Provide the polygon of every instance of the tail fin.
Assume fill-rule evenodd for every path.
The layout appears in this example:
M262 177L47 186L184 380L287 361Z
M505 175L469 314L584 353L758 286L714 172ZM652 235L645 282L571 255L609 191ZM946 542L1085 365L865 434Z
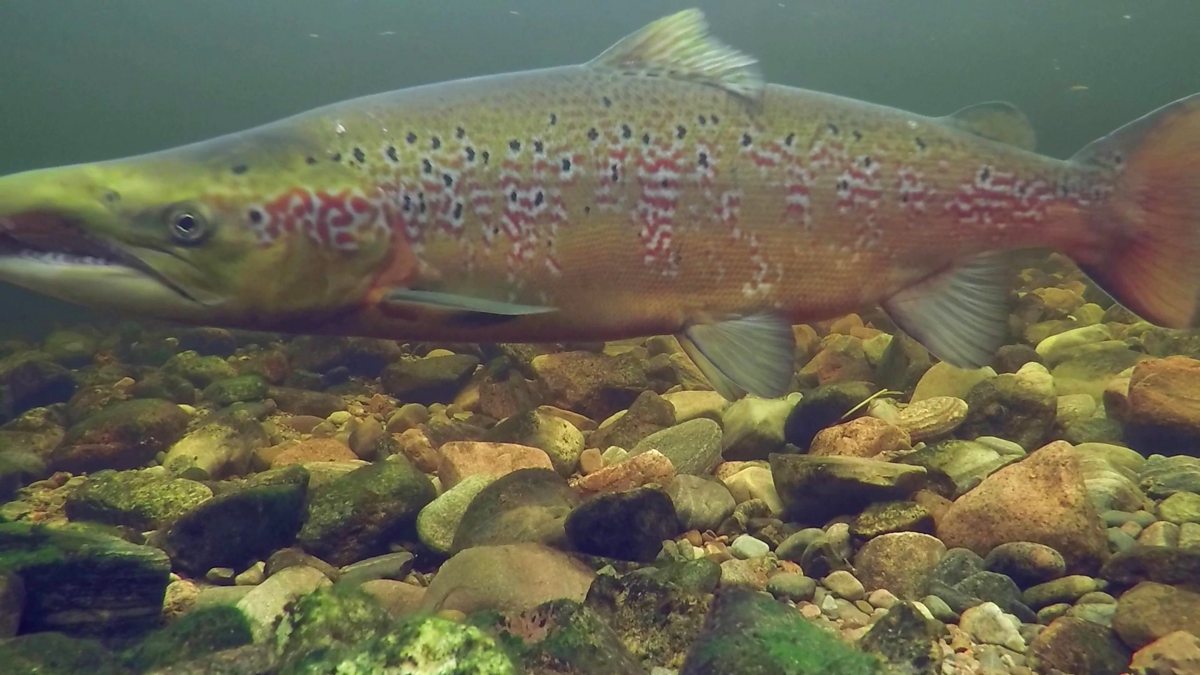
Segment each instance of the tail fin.
M1071 161L1084 165L1107 167L1119 172L1111 196L1088 217L1094 226L1116 234L1116 241L1103 261L1085 270L1120 303L1155 324L1179 329L1193 325L1200 296L1200 94L1194 94L1163 107L1086 146Z

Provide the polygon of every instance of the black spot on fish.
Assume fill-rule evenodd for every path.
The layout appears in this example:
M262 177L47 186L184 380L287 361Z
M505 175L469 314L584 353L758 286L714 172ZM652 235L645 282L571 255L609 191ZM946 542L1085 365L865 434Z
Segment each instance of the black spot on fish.
M840 131L839 127L833 123L827 123L827 128L832 135L839 135Z
M860 131L856 130L852 130L852 134L853 136L855 141L860 141L863 137L862 133Z
M979 174L979 181L985 183L989 181L991 176L990 167L984 166L981 170Z
M534 152L537 154L542 154L544 151L544 143L540 140L534 140Z
M407 212L411 211L412 207L412 197L406 194L403 198L403 211Z
M568 158L563 158L561 164L562 168L562 172L566 173L571 170L571 160Z
M557 113L551 113L549 117L549 124L552 126L557 124L558 118L556 114Z
M455 137L460 140L465 137L465 129L460 126L455 128Z
M862 162L864 168L871 168L873 161L872 157L868 155L863 157Z
M511 202L516 202L518 197L517 193L514 189L512 192L511 190L509 197Z
M785 145L790 147L794 144L795 138L795 133L789 133L785 138Z
M406 142L410 144L414 144L417 140L416 133L409 131L406 136Z
M597 140L598 136L598 131L593 127L588 130L587 135L588 139L593 142Z
M538 191L535 196L534 202L534 206L541 206L544 202L544 195L542 191Z
M431 139L431 149L436 150L441 147L441 142L440 137L434 136Z
M332 155L331 159L335 162L340 162L342 158L342 156L340 152Z
M712 115L711 116L711 120L714 125L719 124L720 122L718 115L714 114Z
M240 175L246 173L249 167L245 164L239 164L234 166L233 166L231 170L234 175Z
M707 125L708 120L706 116L702 114L697 117L698 123L702 126Z
M839 192L845 192L849 190L849 183L846 179L842 179L837 182L836 187Z
M622 133L622 137L626 139L631 138L632 134L632 130L628 124L622 124L621 127Z
M453 177L449 174L443 174L442 178L443 178L444 185L448 188L452 187L454 182Z
M669 188L670 186L670 180L666 178L665 178L661 180L660 185L663 188Z
M394 163L399 161L396 149L394 146L389 145L386 151L386 155L390 161L394 162Z
M614 162L611 166L611 181L616 183L619 179L619 172L618 165Z
M905 203L909 202L909 197L908 193L902 193L901 196L901 201Z
M460 202L456 202L454 206L452 217L456 221L461 219L463 214L463 204Z
M519 152L522 144L518 140L514 139L509 141L509 146L510 150L514 152Z
M473 147L468 146L464 150L465 157L467 161L472 162L474 161L476 156L476 152Z
M424 214L426 211L426 205L423 192L418 192L418 209L419 213Z
M752 136L748 133L744 133L741 139L741 143L742 147L749 147L752 143Z
M305 160L307 165L313 165L317 163L317 162L316 158L311 156L307 156Z
M918 148L918 149L923 151L927 149L927 145L924 140L920 137L914 137L914 141Z
M258 224L262 222L263 218L263 214L260 210L256 209L251 209L248 213L249 220L253 223Z
M585 206L583 210L585 215L591 214L590 213L591 209L590 204L589 206Z
M366 156L361 148L355 147L353 150L353 155L356 161L360 163L360 164L365 163Z
M682 139L686 136L687 130L683 125L677 125L676 130L676 139Z
M490 152L485 150L481 154L481 156L485 165L489 164L490 158Z
M649 145L651 141L651 137L648 133L644 133L641 139L644 145Z
M603 96L602 99L603 107L608 108L612 106L612 100L607 96Z
M709 155L705 152L700 152L698 158L698 162L701 167L708 168L709 166Z
M430 160L426 158L422 160L422 164L423 172L427 174L432 173L433 168Z

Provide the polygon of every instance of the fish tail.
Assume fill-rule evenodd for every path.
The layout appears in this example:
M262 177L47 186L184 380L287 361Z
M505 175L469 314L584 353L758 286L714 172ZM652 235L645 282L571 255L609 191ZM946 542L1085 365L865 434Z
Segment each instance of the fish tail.
M1085 271L1120 303L1154 324L1174 328L1194 326L1200 293L1200 94L1194 94L1164 106L1086 146L1071 161L1084 166L1097 167L1116 174L1111 193L1085 214L1091 230L1106 233L1104 249L1098 259L1084 266Z

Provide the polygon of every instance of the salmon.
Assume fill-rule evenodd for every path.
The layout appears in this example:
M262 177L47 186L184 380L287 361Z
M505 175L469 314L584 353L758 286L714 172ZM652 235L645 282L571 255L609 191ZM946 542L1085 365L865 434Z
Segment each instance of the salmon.
M1034 129L1012 104L988 101L938 118L763 81L754 58L715 39L699 10L689 10L654 21L584 64L429 84L337 103L249 130L136 157L35 170L0 178L0 279L69 301L128 313L210 325L425 341L541 342L673 334L718 391L728 396L785 394L793 377L794 325L878 305L937 357L961 367L987 364L1007 337L1010 252L1046 248L1063 252L1128 309L1163 327L1192 327L1200 288L1197 260L1200 213L1200 94L1175 101L1103 137L1065 161L1035 153Z

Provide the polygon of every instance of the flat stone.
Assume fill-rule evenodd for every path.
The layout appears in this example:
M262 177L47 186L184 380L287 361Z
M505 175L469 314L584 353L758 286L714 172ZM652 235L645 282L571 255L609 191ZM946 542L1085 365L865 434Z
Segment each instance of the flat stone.
M441 459L438 469L438 476L445 490L451 488L467 476L479 474L483 474L498 478L519 469L532 468L542 468L553 469L553 465L549 457L543 450L534 447L514 444L477 441L454 441L442 445L440 449Z
M595 576L593 571L567 554L539 544L522 543L496 546L483 546L467 549L458 553L443 564L431 581L421 603L422 611L455 610L469 613L481 610L521 610L533 608L547 601L565 599L582 603Z
M774 482L789 518L800 522L820 523L833 516L861 511L868 504L881 501L902 499L925 486L926 472L924 468L855 457L813 457L795 454L772 454L770 460Z
M1101 580L1081 575L1071 575L1033 586L1026 589L1023 595L1026 604L1036 609L1047 605L1064 602L1074 602L1086 594L1104 589L1107 585Z
M1116 612L1113 617L1113 628L1125 644L1134 649L1139 649L1152 642L1176 631L1183 630L1195 635L1200 633L1200 592L1181 586L1173 586L1151 582L1142 582L1119 597Z
M519 469L491 482L474 497L464 511L454 536L451 551L456 552L476 546L533 542L556 546L566 545L565 521L580 502L580 498L556 472L543 468Z
M985 559L985 566L988 570L1007 575L1019 584L1027 586L1049 581L1065 575L1066 565L1062 556L1051 547L1033 542L1009 542L1000 545L990 551Z
M674 476L674 468L669 459L656 450L650 450L643 453L604 467L597 471L574 480L571 485L583 495L589 495L618 492L646 485L667 485Z
M708 475L721 459L722 433L720 426L709 418L691 420L653 433L640 440L630 451L633 456L652 450L656 450L671 460L677 474Z

